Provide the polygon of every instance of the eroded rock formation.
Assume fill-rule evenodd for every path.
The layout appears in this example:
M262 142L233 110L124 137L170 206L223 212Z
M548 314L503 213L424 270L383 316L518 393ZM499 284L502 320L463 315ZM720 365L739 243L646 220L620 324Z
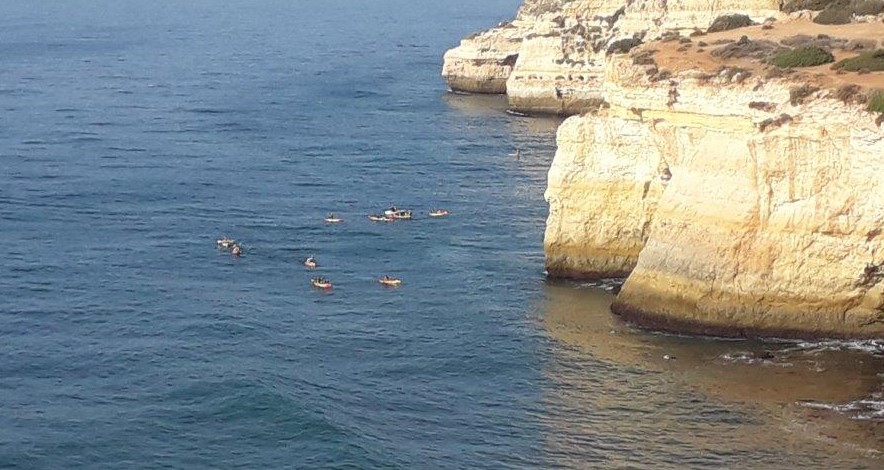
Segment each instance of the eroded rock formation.
M605 60L613 43L625 39L648 40L668 34L706 29L718 16L733 12L741 12L760 22L767 18L780 16L777 0L752 0L745 2L716 2L692 0L526 0L515 20L464 39L458 47L450 50L445 54L442 74L452 90L480 93L506 93L512 109L520 112L565 115L577 114L597 106L601 97Z
M497 91L506 90L511 107L519 111L579 115L568 118L558 130L558 150L550 170L546 198L551 206L544 241L549 276L591 278L628 277L612 309L629 320L660 329L717 335L884 338L884 183L878 174L884 165L884 115L866 110L872 88L884 89L884 74L841 74L822 64L805 72L776 70L765 64L774 55L806 43L832 51L838 60L856 51L847 45L884 35L881 21L821 28L810 21L814 13L779 14L779 0L728 2L654 0L526 1L516 21L469 40L446 56L446 70L475 51L516 59L504 67L466 68L445 75L454 89L475 71ZM702 33L717 17L740 12L761 25L707 35ZM506 46L491 44L506 36ZM732 22L746 25L745 16Z
M557 27L553 21L559 14L564 0L526 0L520 9L514 21L499 24L495 27L488 30L476 33L462 40L459 46L448 51L444 54L442 75L451 90L461 92L495 94L502 94L506 92L506 82L514 67L524 38L529 35L546 34Z
M629 56L621 55L608 61L604 82L605 98L611 107L597 114L568 118L558 133L559 149L550 171L546 196L551 205L545 241L549 274L581 277L629 276L612 309L638 323L666 330L722 335L884 337L884 184L879 170L884 164L884 132L862 105L842 102L832 90L808 86L800 100L795 90L807 77L766 79L741 69L723 69L716 75L688 69L661 81L648 71L656 67L635 65Z

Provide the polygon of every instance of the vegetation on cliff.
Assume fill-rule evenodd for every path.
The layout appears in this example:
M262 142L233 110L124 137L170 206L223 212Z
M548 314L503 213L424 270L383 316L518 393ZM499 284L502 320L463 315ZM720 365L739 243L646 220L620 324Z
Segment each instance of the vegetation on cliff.
M792 0L785 3L781 10L787 13L792 13L798 11L804 10L821 11L837 0Z
M741 14L732 14L730 15L724 15L719 17L714 20L711 26L707 29L707 33L712 33L725 31L750 26L755 24L749 16Z
M867 108L871 112L875 112L884 114L884 91L878 90L871 95Z
M607 49L606 54L609 55L617 53L628 53L632 49L642 44L642 40L637 38L626 38L628 39L623 39L612 42Z
M778 67L784 68L803 67L811 67L833 62L835 60L833 54L819 47L812 46L798 48L778 54L771 59L770 63Z
M828 2L818 0L807 2L815 7L827 2L826 7L814 18L814 23L830 25L849 24L854 16L860 16L877 15L884 12L884 1L880 0L829 0Z
M839 61L832 67L838 70L858 72L864 71L869 72L880 71L884 71L884 48L878 50L864 53L857 56Z

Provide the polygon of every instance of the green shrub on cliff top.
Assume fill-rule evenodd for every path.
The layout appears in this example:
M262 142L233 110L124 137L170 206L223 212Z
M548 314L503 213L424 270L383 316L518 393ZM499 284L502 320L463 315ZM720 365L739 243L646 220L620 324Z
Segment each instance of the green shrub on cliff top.
M782 11L786 13L791 13L797 11L804 10L821 11L827 7L832 3L834 3L839 0L790 0L785 3L782 8Z
M813 21L818 24L834 25L843 24L850 24L853 15L860 16L875 15L884 12L884 0L836 0L832 2L815 17Z
M877 15L884 12L884 1L880 0L855 0L850 2L855 14L859 16Z
M850 8L843 4L833 4L828 7L819 13L813 20L814 23L826 25L836 25L849 24L853 15L853 12Z
M871 95L868 102L867 109L871 112L884 113L884 91L878 90Z
M755 24L749 16L741 14L731 14L729 15L724 15L716 18L713 22L711 26L707 29L707 33L712 33L731 30L749 26Z
M861 71L865 70L870 71L884 71L884 49L877 49L879 50L864 53L854 57L842 60L835 64L833 68L846 71Z
M771 59L770 63L781 68L806 67L816 66L828 63L834 62L834 56L829 52L821 48L812 46L798 48L778 54Z

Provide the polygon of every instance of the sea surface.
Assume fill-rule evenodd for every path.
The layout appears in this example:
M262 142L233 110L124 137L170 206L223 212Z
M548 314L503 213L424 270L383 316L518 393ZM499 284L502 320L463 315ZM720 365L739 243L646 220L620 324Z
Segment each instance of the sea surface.
M450 95L439 75L442 53L469 33L514 17L518 0L232 1L4 0L0 6L0 345L0 469L234 468L462 469L595 468L881 468L884 449L883 348L875 343L799 343L726 341L657 335L618 323L607 310L617 281L592 285L545 281L542 242L547 206L542 198L558 120L507 115L505 98ZM377 225L365 217L393 204L415 210L415 220ZM244 254L237 259L214 245L225 234L243 242ZM336 286L328 292L310 288L311 275L328 276ZM375 280L385 273L403 278L401 288L383 288ZM449 208L449 218L428 219L431 208ZM313 254L321 266L309 273L301 262ZM332 226L322 220L331 211L345 220Z

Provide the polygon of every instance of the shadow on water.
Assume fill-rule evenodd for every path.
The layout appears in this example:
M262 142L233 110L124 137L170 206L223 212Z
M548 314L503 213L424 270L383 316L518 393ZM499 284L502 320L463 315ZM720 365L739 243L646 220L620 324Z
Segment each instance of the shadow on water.
M513 134L512 138L518 143L521 138L541 138L554 141L556 132L564 118L553 116L525 116L508 113L508 103L505 95L492 95L470 94L447 93L443 99L446 104L467 118L498 117L505 117Z
M591 456L608 465L655 461L677 468L684 465L713 468L734 465L749 459L765 468L806 464L856 464L859 469L880 461L884 452L884 420L873 411L882 389L884 357L863 349L863 344L771 342L709 339L656 334L625 325L608 311L613 296L604 289L565 283L547 283L540 315L543 328L553 342L553 359L546 373L552 384L546 397L549 424L548 454L564 466L574 450L592 444ZM835 404L866 404L868 406L843 406L833 410ZM791 454L800 451L801 459Z

